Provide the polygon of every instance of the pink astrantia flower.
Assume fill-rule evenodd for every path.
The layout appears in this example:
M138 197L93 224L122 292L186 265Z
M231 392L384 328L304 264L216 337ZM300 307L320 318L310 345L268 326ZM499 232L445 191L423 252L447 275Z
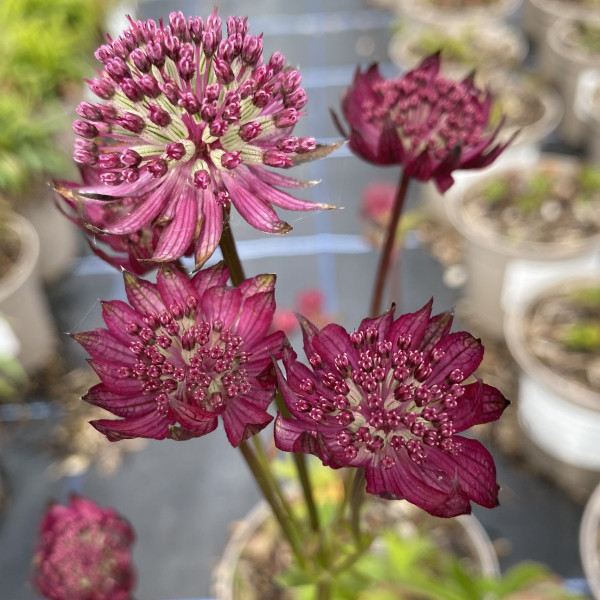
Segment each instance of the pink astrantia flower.
M53 600L129 600L135 581L131 555L131 549L135 536L133 529L114 509L100 507L91 500L73 495L69 505L51 504L43 515L34 561L33 583L44 597Z
M470 500L489 508L498 504L495 467L491 454L477 441L456 434L472 426L498 419L508 402L498 390L479 381L464 383L482 361L483 346L467 332L449 333L453 315L446 313L431 317L431 302L417 312L394 319L393 309L374 319L365 319L355 332L348 334L340 325L330 324L320 330L302 318L305 351L312 369L297 361L295 351L284 347L283 358L287 378L277 369L279 385L292 418L276 417L275 443L280 450L315 454L326 465L336 468L347 466L365 468L368 493L384 497L404 498L434 515L448 517L470 512Z
M375 63L364 72L357 68L352 86L346 90L342 100L342 110L350 128L349 135L343 132L343 128L336 120L338 127L349 141L350 148L363 159L379 165L402 165L405 174L421 181L434 180L440 191L445 192L453 183L452 172L457 169L481 168L491 164L510 142L495 143L499 127L492 133L486 132L492 101L490 94L475 87L471 76L458 83L440 75L440 57L438 53L423 60L417 68L396 79L384 79Z
M116 221L106 226L108 234L131 234L151 225L161 225L158 245L151 258L164 263L178 258L193 244L197 269L211 256L221 237L224 210L232 203L246 221L261 231L283 234L292 228L280 219L271 205L291 210L325 209L330 207L295 198L273 186L300 188L311 184L287 177L263 167L287 168L302 158L306 160L317 147L314 138L295 138L291 133L308 100L298 71L285 65L285 57L277 52L263 65L261 36L249 35L246 19L228 17L225 38L216 9L205 21L198 17L185 19L182 13L171 13L168 27L150 20L133 22L121 36L100 47L95 54L105 68L90 84L90 90L103 101L96 104L84 102L77 107L80 118L72 125L77 136L74 160L97 171L101 184L85 186L79 191L93 202L129 200Z
M55 192L54 199L59 210L76 226L83 232L92 252L107 263L119 269L123 269L138 275L142 275L154 270L157 266L152 257L165 226L161 225L148 226L128 234L110 234L105 231L130 211L137 204L134 198L121 198L119 202L88 202L76 192L81 186L80 182L56 181L54 187ZM84 184L89 185L98 182L98 174L88 167L82 166L80 170ZM189 248L183 252L182 256L192 256L194 249L192 243Z
M191 279L170 265L162 265L154 284L125 272L124 277L128 302L112 301L103 303L103 317L108 328L72 335L93 357L89 361L102 382L89 390L84 399L111 412L122 419L92 421L93 425L111 441L134 437L184 439L202 436L214 430L221 415L228 439L234 447L263 428L273 419L266 411L275 393L275 380L270 355L280 356L284 335L282 331L267 335L275 309L275 275L262 275L246 280L236 288L225 286L230 274L222 263L196 273Z

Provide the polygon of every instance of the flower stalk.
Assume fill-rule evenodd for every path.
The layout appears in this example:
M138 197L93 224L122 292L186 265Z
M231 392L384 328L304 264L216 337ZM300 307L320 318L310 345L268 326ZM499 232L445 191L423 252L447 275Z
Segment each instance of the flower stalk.
M384 245L380 254L379 262L370 310L371 317L374 318L379 315L383 296L396 240L396 235L406 198L410 178L403 169L399 182L395 198L386 233Z

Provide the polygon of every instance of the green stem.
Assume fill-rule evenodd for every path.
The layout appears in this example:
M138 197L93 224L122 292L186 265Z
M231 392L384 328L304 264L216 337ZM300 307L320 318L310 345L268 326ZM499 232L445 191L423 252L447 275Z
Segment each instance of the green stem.
M360 525L360 510L362 506L364 496L363 491L365 479L363 468L358 468L355 472L350 495L350 503L351 523L352 531L356 541L360 545L361 540Z
M268 481L269 486L274 490L277 497L281 503L282 507L286 514L288 519L294 526L297 531L301 531L301 527L296 519L295 514L285 494L276 478L273 474L270 468L270 462L267 457L261 440L259 435L255 435L252 439L258 460Z
M306 463L306 458L304 454L293 453L293 456L296 468L301 484L305 501L309 515L310 523L312 530L316 532L320 532L320 526L319 517L314 498L309 474ZM278 390L275 399L277 407L284 418L290 418L290 413L286 405L280 390Z
M331 581L329 579L322 581L318 582L317 586L315 600L330 600L331 598L332 587L331 586Z
M275 517L279 524L286 539L289 543L296 560L301 569L306 569L306 562L297 533L291 528L291 523L283 511L278 499L269 485L268 479L250 446L244 440L239 447L254 477L262 492L265 499L269 504Z
M219 244L222 252L223 258L230 272L231 281L234 286L238 286L241 282L245 280L245 274L238 254L237 249L230 226L230 222L229 209L223 208L223 229Z
M370 316L375 319L380 313L380 309L384 290L393 251L396 240L396 235L406 196L408 185L410 181L410 176L406 176L403 169L398 187L387 231L384 246L380 258L372 300L370 312Z

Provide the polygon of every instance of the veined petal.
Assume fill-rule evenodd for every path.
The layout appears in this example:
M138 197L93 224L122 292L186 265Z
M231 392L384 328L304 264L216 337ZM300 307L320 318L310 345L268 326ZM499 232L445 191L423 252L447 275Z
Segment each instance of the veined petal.
M472 374L479 365L483 357L484 351L481 342L466 332L457 332L447 336L437 344L436 349L444 354L438 362L433 365L433 369L427 381L431 384L439 383L455 369L463 372L463 379Z
M179 197L176 201L172 201L175 205L175 210L174 217L161 234L159 243L152 257L153 261L162 262L175 260L184 254L197 233L196 230L198 222L198 206L193 189L190 187L185 187L186 193L181 193Z
M158 314L166 310L165 304L158 291L156 285L135 276L125 271L123 274L127 298L133 308L143 314L150 314L154 313Z
M185 307L189 298L194 297L198 299L199 295L187 277L175 268L169 265L164 265L159 270L157 276L157 289L161 298L166 306L170 306L174 304Z
M102 384L98 384L93 387L84 395L82 399L91 404L104 409L120 417L135 417L147 414L156 410L155 394L140 395L132 397L118 393L112 392Z
M118 363L126 365L133 365L135 361L135 357L129 348L115 338L107 329L97 329L92 331L72 334L73 339L83 346L86 351L94 358L106 361Z
M273 209L254 194L250 192L242 185L238 185L232 177L224 176L225 181L231 197L232 202L243 218L251 224L255 228L268 233L284 234L291 230L291 226L283 221L280 220L277 214Z
M124 302L120 300L114 300L112 301L102 302L102 316L112 335L122 343L128 345L136 338L131 334L127 333L127 325L133 324L141 329L145 324L141 315Z
M218 320L222 322L225 329L229 328L239 314L242 304L242 296L239 290L235 288L212 287L205 292L201 302L202 310L207 319L211 321Z
M256 406L248 398L238 398L234 405L229 405L223 414L223 421L228 440L236 448L240 443L251 437L266 427L274 418L264 410Z
M229 271L223 260L212 266L196 272L191 280L191 283L199 294L203 294L209 288L216 286L222 286L226 285L229 279Z
M109 441L113 442L125 439L131 439L140 437L160 440L167 438L169 422L155 413L150 413L139 417L117 420L104 419L91 421L91 425L101 433L105 435Z

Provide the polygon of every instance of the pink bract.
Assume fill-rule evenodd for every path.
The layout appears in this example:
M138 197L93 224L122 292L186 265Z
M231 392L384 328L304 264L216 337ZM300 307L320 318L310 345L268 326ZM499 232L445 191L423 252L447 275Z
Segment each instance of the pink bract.
M76 182L56 181L54 198L57 206L69 220L83 232L90 248L93 253L107 263L119 269L124 269L139 276L154 270L157 266L152 257L157 246L164 226L145 227L129 234L113 234L104 233L136 204L133 198L123 198L118 202L92 201L83 197L77 193L82 184ZM85 167L81 167L82 181L89 186L97 175ZM182 256L192 256L194 249L191 244Z
M135 538L133 528L113 509L100 507L91 500L73 495L69 505L51 504L43 515L34 561L33 583L44 597L53 600L130 600L135 581L135 577L131 554L131 547Z
M492 133L487 132L492 99L490 94L480 90L474 85L472 76L458 82L440 75L440 55L437 53L423 60L418 67L395 79L384 79L375 63L364 72L357 68L352 85L345 92L342 101L343 114L350 128L347 134L337 120L338 127L348 139L351 150L365 160L380 165L401 165L406 175L421 181L433 180L442 193L453 184L452 172L457 169L482 168L492 163L511 141L495 143L500 126Z
M113 202L120 217L105 225L107 234L128 235L149 227L158 227L158 241L151 258L159 262L173 261L193 247L197 269L213 254L220 240L224 216L232 204L247 222L261 231L283 234L292 228L279 218L272 205L291 210L311 210L331 207L296 198L274 187L301 188L312 184L284 176L264 167L288 168L301 156L308 161L316 147L315 139L290 135L308 100L298 71L286 65L284 56L277 52L264 64L262 36L249 35L246 19L227 17L225 37L216 10L207 18L191 17L186 20L181 12L170 14L168 26L151 21L136 21L119 37L100 47L95 54L105 67L89 86L102 101L96 104L82 102L77 109L80 118L72 126L78 136L73 156L78 163L96 171L100 184L83 186L79 191L93 202Z
M319 330L309 321L301 319L305 352L311 367L300 363L291 347L284 348L283 359L286 376L277 368L278 382L292 418L277 417L275 425L276 446L284 451L315 454L327 466L365 468L368 493L383 497L404 498L434 515L448 517L470 512L470 501L489 507L496 507L498 489L493 458L480 442L456 434L472 426L498 419L508 403L498 390L477 380L467 384L463 383L477 368L483 356L482 343L466 332L449 333L453 316L449 313L431 316L431 301L419 311L394 319L393 308L378 318L363 320L358 329L349 335L340 325L330 324Z
M102 382L89 390L84 399L111 412L122 419L92 421L93 425L111 441L138 437L181 440L204 435L216 429L220 415L228 438L233 447L264 428L273 418L266 411L275 393L275 377L270 356L280 356L284 335L282 331L267 335L275 309L275 275L261 275L244 281L236 288L226 286L229 275L227 268L220 264L200 271L190 278L169 264L160 267L155 284L125 272L124 277L128 303L117 301L103 302L103 315L107 328L72 335L93 357L89 361Z

